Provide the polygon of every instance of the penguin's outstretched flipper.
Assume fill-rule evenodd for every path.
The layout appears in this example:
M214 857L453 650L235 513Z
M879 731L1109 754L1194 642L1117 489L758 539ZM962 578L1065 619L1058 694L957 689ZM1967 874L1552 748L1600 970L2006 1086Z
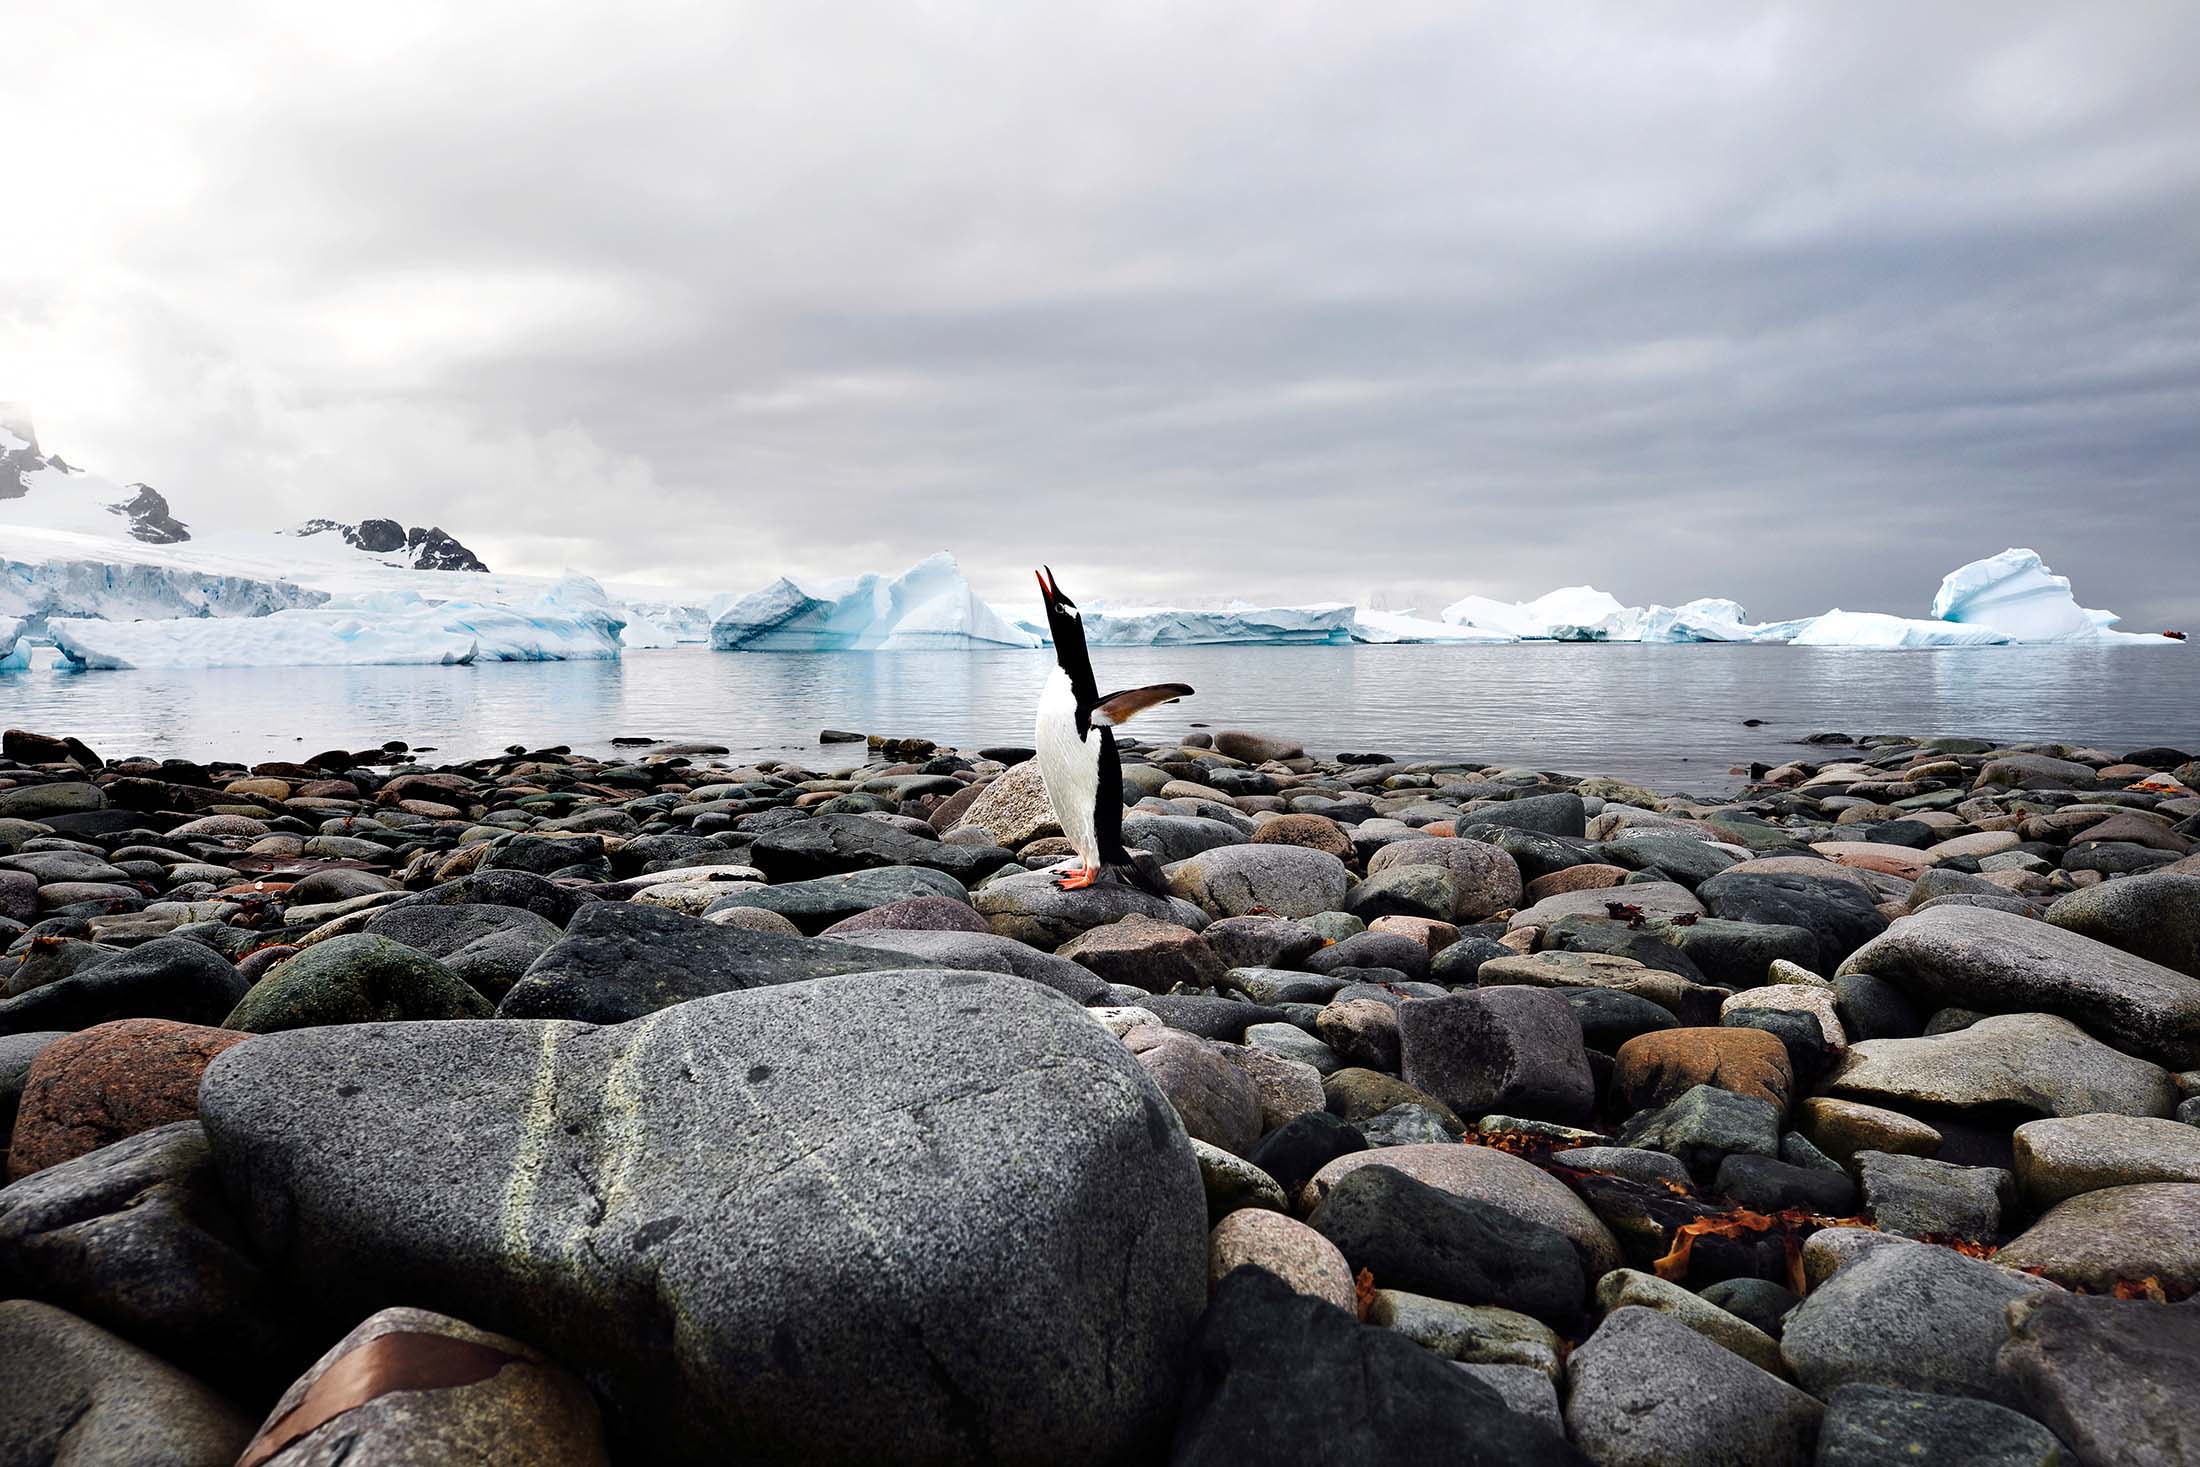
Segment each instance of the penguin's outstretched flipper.
M1119 726L1147 709L1176 701L1195 692L1190 685L1179 683L1162 683L1113 692L1099 699L1093 709L1091 720L1096 725Z

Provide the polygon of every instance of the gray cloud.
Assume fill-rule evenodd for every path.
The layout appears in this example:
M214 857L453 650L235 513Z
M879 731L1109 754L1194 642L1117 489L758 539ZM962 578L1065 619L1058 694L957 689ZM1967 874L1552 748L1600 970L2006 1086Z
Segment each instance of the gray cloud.
M399 7L322 31L286 6L111 7L104 21L14 20L0 134L36 140L10 159L10 249L0 252L0 383L39 406L45 438L72 458L155 483L210 524L377 512L444 523L498 565L743 590L778 572L893 568L947 545L986 592L1017 597L1042 558L1082 597L1363 595L1431 608L1469 591L1516 597L1587 579L1632 602L1730 593L1767 618L1844 605L1922 614L1942 571L2023 543L2135 626L2200 623L2184 526L2200 471L2200 13L2184 7L1945 6L1876 15L1833 4L1752 12L1687 5L1010 7L973 5L502 7Z

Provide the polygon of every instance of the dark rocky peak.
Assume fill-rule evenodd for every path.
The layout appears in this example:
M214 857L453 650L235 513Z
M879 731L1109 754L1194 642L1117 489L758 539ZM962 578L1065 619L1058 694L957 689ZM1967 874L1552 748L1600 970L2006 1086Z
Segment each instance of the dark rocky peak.
M348 544L370 554L402 556L406 565L415 569L487 572L490 568L458 540L439 527L406 527L393 519L371 518L352 526L320 517L300 525L292 533L302 537L335 532Z
M50 461L40 454L35 431L27 412L12 404L0 403L0 500L20 498L28 493L27 475L45 467L65 467L56 459Z
M129 519L131 537L149 544L170 544L188 541L191 537L187 526L174 518L164 497L148 485L139 483L124 486L136 492L131 499L106 506L112 511Z

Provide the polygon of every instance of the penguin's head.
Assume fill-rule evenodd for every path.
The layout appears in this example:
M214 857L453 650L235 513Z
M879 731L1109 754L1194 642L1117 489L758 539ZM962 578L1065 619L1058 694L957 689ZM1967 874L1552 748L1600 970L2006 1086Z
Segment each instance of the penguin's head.
M1059 658L1064 652L1071 649L1081 653L1084 647L1084 635L1080 614L1075 604L1060 589L1048 567L1035 572L1042 594L1051 636Z

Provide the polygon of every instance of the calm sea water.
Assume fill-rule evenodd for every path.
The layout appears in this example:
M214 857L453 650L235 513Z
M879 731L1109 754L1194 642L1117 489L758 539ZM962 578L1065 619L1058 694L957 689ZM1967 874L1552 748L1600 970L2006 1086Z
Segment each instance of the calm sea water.
M1787 758L1804 735L1823 730L1973 735L2009 741L2063 739L2120 750L2148 745L2200 746L2200 649L2005 648L1896 652L1783 647L1529 644L1489 647L1218 647L1102 649L1094 655L1103 689L1172 679L1195 685L1196 697L1148 715L1132 730L1150 738L1199 725L1253 727L1301 738L1316 754L1372 750L1408 757L1461 757L1615 775L1668 788L1728 789L1733 764ZM432 667L295 668L69 673L50 668L0 676L0 722L81 736L104 753L259 760L401 738L455 760L517 743L601 748L617 735L713 740L744 754L804 757L814 767L842 767L861 755L816 740L826 726L972 745L1028 742L1032 705L1052 661L1045 653L723 654L686 649L631 654L623 661Z

